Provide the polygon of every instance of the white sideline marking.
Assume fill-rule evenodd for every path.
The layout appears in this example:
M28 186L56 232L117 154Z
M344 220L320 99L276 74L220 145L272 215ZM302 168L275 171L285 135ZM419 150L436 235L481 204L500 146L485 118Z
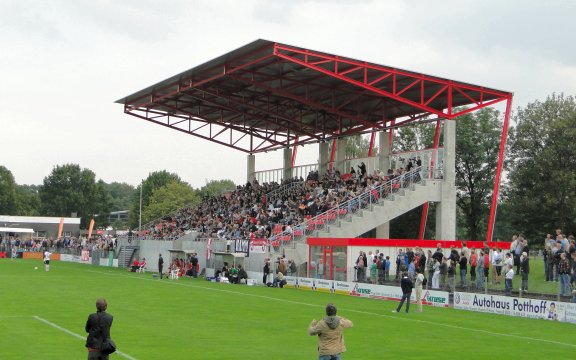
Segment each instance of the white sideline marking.
M50 326L70 335L81 340L85 340L85 338L84 337L69 330L49 321L38 316L33 316L33 318ZM129 355L117 350L115 353L127 359L132 360L137 360Z
M414 322L437 326L441 326L454 329L470 331L496 336L502 336L525 340L535 341L559 345L576 348L576 344L567 343L551 340L543 339L511 334L495 332L485 330L454 325L433 321L422 320L388 315L372 312L352 309L340 308L342 310L362 314ZM232 290L212 288L203 286L171 281L161 281L161 283L166 284L188 287L220 292L231 293L239 295L254 297L278 301L281 302L314 307L324 308L324 305L306 303L268 296L245 293ZM92 270L86 270L84 271L113 276L124 277L141 280L159 282L159 279L152 279L133 276L114 273L115 272L104 272Z

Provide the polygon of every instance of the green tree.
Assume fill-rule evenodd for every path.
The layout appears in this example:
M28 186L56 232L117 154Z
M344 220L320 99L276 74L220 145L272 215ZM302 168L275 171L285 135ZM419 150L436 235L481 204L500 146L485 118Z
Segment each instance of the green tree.
M518 110L515 119L516 127L511 130L510 155L511 166L508 196L510 201L512 220L518 231L523 232L530 238L544 238L545 234L559 228L568 234L576 232L576 208L574 204L576 197L576 146L574 142L576 135L576 100L574 96L565 96L561 94L553 94L544 101L536 101Z
M420 123L412 126L400 128L394 131L394 137L392 145L393 152L401 152L415 150L422 150L433 146L435 127L436 123ZM420 206L394 219L390 223L390 238L405 238L414 239L418 237L419 233L419 228L422 214L423 206ZM434 204L430 202L425 231L424 238L429 239L433 238L435 231L435 216L436 210Z
M148 177L137 187L132 198L129 216L129 224L131 228L137 227L139 223L140 209L140 193L142 200L142 209L146 208L150 202L150 198L155 190L160 188L174 181L181 182L180 177L174 173L170 173L165 170L150 173ZM147 222L143 221L143 225Z
M15 215L17 208L16 204L17 202L16 184L13 176L10 170L3 166L0 166L0 214L9 215Z
M162 187L155 189L149 200L149 204L143 209L142 218L143 223L147 223L165 215L171 214L177 210L186 206L195 206L200 202L200 198L197 193L189 184L179 181L173 181Z
M103 187L96 183L94 172L88 169L81 169L79 165L75 164L64 164L66 165L57 166L52 170L51 174L44 178L43 184L40 188L39 193L42 205L41 213L50 216L71 216L72 213L76 213L81 219L81 227L86 228L91 216L98 215L98 222L105 222L107 219L107 201Z
M491 108L485 108L478 111L461 116L456 121L456 170L457 204L464 216L466 223L466 234L459 234L459 238L472 239L483 239L485 235L486 221L493 188L500 141L502 124L499 112Z
M110 196L110 211L116 211L129 210L134 196L139 195L139 192L137 195L135 187L126 183L113 182L109 184L105 183L102 184Z
M419 123L410 126L399 128L394 131L394 140L392 146L393 152L400 152L414 150L421 150L433 147L434 135L436 126L435 122L428 123L425 122Z
M17 205L16 215L23 216L40 216L41 203L39 194L39 190L40 186L36 185L17 185L16 189Z
M211 197L220 194L225 191L230 190L235 190L236 186L233 181L228 179L222 180L215 180L207 181L205 185L199 190L201 197Z

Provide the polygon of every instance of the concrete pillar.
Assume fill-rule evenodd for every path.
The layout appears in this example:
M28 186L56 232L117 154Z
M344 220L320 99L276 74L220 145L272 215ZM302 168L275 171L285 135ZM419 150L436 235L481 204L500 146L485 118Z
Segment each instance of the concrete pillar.
M390 227L390 223L388 222L386 223L381 225L376 228L376 238L381 239L389 239Z
M250 153L247 157L247 182L251 182L254 181L255 177L255 155L251 154Z
M326 173L328 169L328 165L330 158L330 154L328 150L329 146L329 142L322 142L320 143L319 144L319 158L318 156L319 161L318 168L319 172L319 176L321 176Z
M292 178L292 150L289 148L284 148L283 151L283 180L287 180Z
M440 203L437 204L436 215L436 239L441 240L456 240L456 197L455 176L456 122L453 120L443 120L444 130L443 132L444 142L443 181L442 186L442 194Z
M379 169L385 174L387 174L387 169L391 168L390 163L390 144L389 131L383 131L379 133L379 145L380 149L379 158Z
M336 156L334 170L339 170L341 174L346 173L348 169L344 169L344 167L346 140L343 138L339 138L336 143L337 145L336 152Z

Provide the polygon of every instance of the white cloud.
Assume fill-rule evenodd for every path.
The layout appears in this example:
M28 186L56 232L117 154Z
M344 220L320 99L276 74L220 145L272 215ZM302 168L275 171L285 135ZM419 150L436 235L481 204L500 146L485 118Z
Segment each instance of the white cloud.
M163 169L175 172L196 187L202 186L206 179L230 178L241 184L245 179L246 154L125 115L115 100L260 38L511 91L515 93L515 107L537 99L543 99L552 92L576 93L576 51L571 38L576 31L572 17L576 9L571 1L409 1L279 1L250 0L244 1L160 1L147 0L115 1L17 0L0 2L0 128L2 147L0 163L12 171L18 183L40 183L56 164L77 163L92 170L105 181L123 181L136 184L150 172ZM257 169L281 167L282 153L257 155ZM299 163L313 162L317 159L315 146L298 151Z

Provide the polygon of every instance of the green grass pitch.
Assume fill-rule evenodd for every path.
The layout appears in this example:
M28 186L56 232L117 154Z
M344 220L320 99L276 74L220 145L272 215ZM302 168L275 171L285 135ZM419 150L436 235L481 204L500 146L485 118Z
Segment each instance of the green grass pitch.
M212 283L201 279L157 280L149 273L136 275L125 270L54 261L48 274L39 260L20 260L0 259L0 359L86 359L84 324L88 314L95 311L95 300L99 297L106 297L114 321L111 333L122 354L113 354L112 359L316 359L316 338L306 335L310 320L322 318L326 303L334 303L338 308L338 314L352 320L355 326L345 332L347 349L344 359L489 359L497 357L531 359L570 359L576 356L575 325L571 324L428 307L421 313L391 313L398 303L292 289L281 289Z

